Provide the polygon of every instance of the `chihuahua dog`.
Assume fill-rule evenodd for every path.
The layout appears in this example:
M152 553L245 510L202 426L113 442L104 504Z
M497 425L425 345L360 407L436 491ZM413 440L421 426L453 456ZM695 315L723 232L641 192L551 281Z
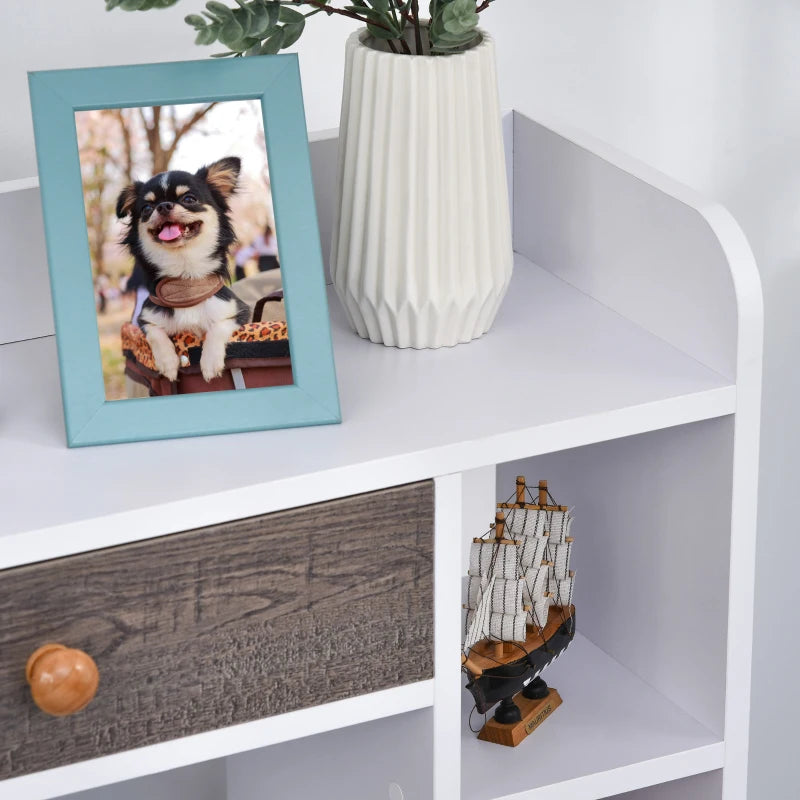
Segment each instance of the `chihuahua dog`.
M249 321L250 309L233 294L226 284L229 279L228 250L235 240L228 203L237 186L241 165L240 158L226 157L194 172L170 171L159 174L144 182L137 181L123 189L118 198L116 212L119 218L129 218L128 230L122 241L147 274L150 295L143 305L138 322L150 345L157 370L171 381L176 380L180 365L179 358L169 336L183 330L190 330L200 336L204 336L200 365L204 380L210 381L223 372L228 339L234 330Z

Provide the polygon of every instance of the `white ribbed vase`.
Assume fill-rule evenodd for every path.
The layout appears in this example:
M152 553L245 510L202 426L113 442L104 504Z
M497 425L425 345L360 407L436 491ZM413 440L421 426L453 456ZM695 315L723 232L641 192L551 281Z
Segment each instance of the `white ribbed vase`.
M493 40L483 31L480 43L466 52L445 56L408 56L379 51L364 44L369 34L363 29L348 38L339 143L338 204L333 230L331 269L334 285L355 330L364 338L396 347L433 348L471 341L490 329L510 280L513 258L504 149L497 86Z

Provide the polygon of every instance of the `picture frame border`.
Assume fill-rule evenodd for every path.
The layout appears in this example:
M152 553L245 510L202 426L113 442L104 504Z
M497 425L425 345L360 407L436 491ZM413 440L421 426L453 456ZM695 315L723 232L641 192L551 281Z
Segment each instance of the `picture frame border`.
M326 290L314 196L298 60L294 53L270 56L32 72L28 74L33 117L67 441L70 447L336 423L341 421ZM294 385L108 401L105 395L75 117L79 110L260 99L270 175L277 238L280 244L281 265Z

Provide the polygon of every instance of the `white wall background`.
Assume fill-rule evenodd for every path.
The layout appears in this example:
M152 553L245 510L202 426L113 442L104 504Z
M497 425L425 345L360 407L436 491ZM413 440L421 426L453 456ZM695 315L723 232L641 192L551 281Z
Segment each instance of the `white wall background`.
M800 474L800 415L795 411L800 379L796 353L800 338L800 320L794 308L800 297L800 0L498 0L483 21L498 41L501 95L505 108L513 107L545 121L556 120L582 128L727 204L744 228L755 251L764 282L766 313L765 391L754 675L750 798L796 799L795 725L799 687L794 667L800 655L794 599L795 573L800 560L800 536L795 529L795 476ZM181 17L202 7L201 0L184 0L174 9L144 14L104 13L102 0L2 0L3 44L0 53L2 93L0 181L36 174L25 73L29 70L186 59L203 55ZM299 46L309 129L315 130L337 126L344 38L350 24L319 16L313 19Z

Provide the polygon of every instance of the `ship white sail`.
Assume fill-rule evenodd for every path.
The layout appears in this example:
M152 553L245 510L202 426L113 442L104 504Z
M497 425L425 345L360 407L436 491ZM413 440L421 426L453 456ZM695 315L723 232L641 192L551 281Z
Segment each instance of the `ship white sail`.
M488 622L490 611L490 599L492 594L495 578L491 577L485 589L480 592L480 596L477 601L476 609L470 612L467 616L467 628L464 645L464 649L467 653L474 644L487 636L488 632Z
M547 516L545 524L545 529L549 534L549 539L552 544L563 544L569 536L573 518L569 512L561 511L551 511L545 512Z
M535 569L531 569L526 575L526 585L529 589L529 596L526 601L530 608L528 615L528 622L538 630L544 629L548 621L548 610L552 600L547 595L549 589L551 574L551 566L545 565Z
M568 577L572 542L563 544L557 545L551 544L548 549L549 556L553 563L552 574L555 580L562 580Z
M523 536L521 540L522 543L519 549L520 565L526 570L531 567L538 568L546 556L549 539L545 536Z
M541 537L546 530L547 512L543 510L532 510L521 508L513 508L509 510L503 509L507 514L505 521L507 530L517 538L522 536Z
M464 648L466 652L477 642L486 638L508 642L524 642L527 637L527 625L529 621L530 612L524 610L511 614L496 613L490 611L488 602L484 607L468 611L466 619L466 632L464 642Z
M549 616L550 598L544 597L535 601L529 615L530 621L534 628L540 631L546 627Z
M512 641L525 642L527 635L527 614L524 610L514 614L491 613L489 619L489 628L488 633L490 637L497 640L510 642Z
M470 576L468 580L467 605L468 609L477 609L482 596L488 589L489 580L494 580L490 598L492 611L504 613L516 613L524 603L527 590L525 579L517 579L513 580L507 579Z
M473 543L470 552L470 562L469 575L479 577L493 575L499 578L515 580L520 577L520 568L518 550L513 545L495 544L493 539Z
M475 622L483 617L481 606L485 601L488 607L488 614L481 638L487 637L507 641L524 641L526 637L526 622L528 614L525 605L526 583L521 571L518 549L512 544L499 543L496 539L473 542L470 553L470 563L468 591L465 647L471 636Z
M525 576L525 582L526 594L524 598L525 605L531 606L536 602L545 599L545 594L549 591L550 569L548 566L542 566L537 569L532 569L527 572Z
M572 597L574 581L574 577L571 576L561 580L554 581L553 587L552 598L555 605L564 606L570 606L572 603Z
M509 642L526 642L529 627L541 635L549 620L551 606L570 607L572 600L574 574L570 569L572 515L562 507L550 505L545 483L540 484L539 504L526 503L524 479L517 479L517 502L500 504L493 538L474 541L471 547L467 594L464 650L468 652L479 641L485 639Z

